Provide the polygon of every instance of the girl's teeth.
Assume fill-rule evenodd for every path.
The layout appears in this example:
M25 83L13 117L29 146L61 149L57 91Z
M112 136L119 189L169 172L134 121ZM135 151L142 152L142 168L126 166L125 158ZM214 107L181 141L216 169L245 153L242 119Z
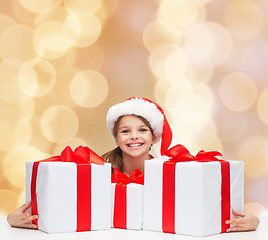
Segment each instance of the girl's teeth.
M134 147L141 146L141 144L129 144L130 147Z

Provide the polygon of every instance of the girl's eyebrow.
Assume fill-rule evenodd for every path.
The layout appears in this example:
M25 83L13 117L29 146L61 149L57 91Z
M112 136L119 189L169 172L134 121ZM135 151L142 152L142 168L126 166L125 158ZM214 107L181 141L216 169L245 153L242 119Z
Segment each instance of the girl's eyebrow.
M127 128L129 127L127 126L121 126L123 127L119 127L118 129Z
M144 124L139 126L138 127L138 128L147 127L148 129L148 126ZM129 126L122 126L117 129L128 128L129 128Z

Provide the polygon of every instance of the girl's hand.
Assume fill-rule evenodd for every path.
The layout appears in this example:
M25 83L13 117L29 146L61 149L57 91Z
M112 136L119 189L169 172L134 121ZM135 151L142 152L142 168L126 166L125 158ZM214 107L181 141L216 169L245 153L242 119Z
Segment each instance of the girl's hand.
M226 221L226 224L231 224L234 226L227 229L227 232L244 231L251 231L256 230L259 224L259 218L251 214L244 212L238 212L233 210L233 214L239 217L240 218L237 218Z
M16 210L12 212L7 216L7 220L9 224L13 227L18 227L36 229L37 227L37 225L32 223L32 220L36 219L39 217L36 215L31 216L30 213L26 212L27 209L31 207L31 202L27 202L29 203L23 205Z

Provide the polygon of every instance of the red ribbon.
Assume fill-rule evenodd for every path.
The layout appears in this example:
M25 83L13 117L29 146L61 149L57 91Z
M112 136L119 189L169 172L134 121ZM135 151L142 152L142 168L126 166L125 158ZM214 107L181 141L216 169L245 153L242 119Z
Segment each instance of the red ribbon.
M116 168L114 168L112 178L112 183L116 183L122 185L126 185L130 183L133 183L140 184L144 185L144 174L138 169L135 170L131 172L129 177L125 174L120 171Z
M102 158L89 148L80 146L75 149L75 151L71 151L73 150L68 146L62 151L61 155L51 157L47 159L39 161L37 162L48 162L55 161L70 162L74 162L78 164L84 164L93 163L101 165L103 165L105 162Z
M231 226L225 223L225 221L230 219L230 169L229 162L215 158L223 155L219 152L215 151L207 152L201 151L195 156L191 155L187 149L183 146L179 144L166 151L165 155L172 158L170 160L165 162L163 166L163 197L162 208L163 206L162 215L162 226L163 232L175 233L175 173L176 163L179 162L191 161L206 162L217 161L221 163L221 175L222 179L221 192L222 197L221 204L221 233L225 232Z
M68 145L59 156L55 156L44 160L38 161L33 163L32 175L31 186L31 193L32 215L38 215L37 201L36 190L36 181L39 163L42 162L60 161L65 162L75 162L77 165L77 231L84 231L91 230L91 167L90 163L93 163L102 165L105 163L103 159L90 149L87 147L78 146L73 153L72 149ZM32 222L37 225L38 224L37 219Z
M114 228L118 228L127 229L127 184L132 183L140 184L144 185L144 174L138 169L135 170L131 172L129 177L125 174L119 171L118 169L114 168L114 171L112 177L112 183L116 183L115 189L114 204L114 209L113 224Z

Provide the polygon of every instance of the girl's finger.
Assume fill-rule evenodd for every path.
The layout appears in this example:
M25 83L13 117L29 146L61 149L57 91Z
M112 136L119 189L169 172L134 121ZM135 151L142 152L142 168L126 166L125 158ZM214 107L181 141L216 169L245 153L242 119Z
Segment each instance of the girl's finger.
M29 203L24 204L20 207L18 208L23 212L24 212L31 206L31 202L27 202Z
M26 228L33 229L37 229L37 225L30 223L32 224L25 224L24 227Z
M247 215L243 212L241 212L233 210L231 211L235 214L234 215L242 217L245 217Z
M35 219L38 219L38 215L33 215L31 216L30 216L26 218L25 217L26 222L30 222Z
M237 225L241 225L245 223L247 221L245 219L241 218L239 219L231 219L230 222L229 220L227 224Z
M235 226L237 227L232 227L227 229L226 231L229 232L234 232L241 231L245 230L241 227Z

